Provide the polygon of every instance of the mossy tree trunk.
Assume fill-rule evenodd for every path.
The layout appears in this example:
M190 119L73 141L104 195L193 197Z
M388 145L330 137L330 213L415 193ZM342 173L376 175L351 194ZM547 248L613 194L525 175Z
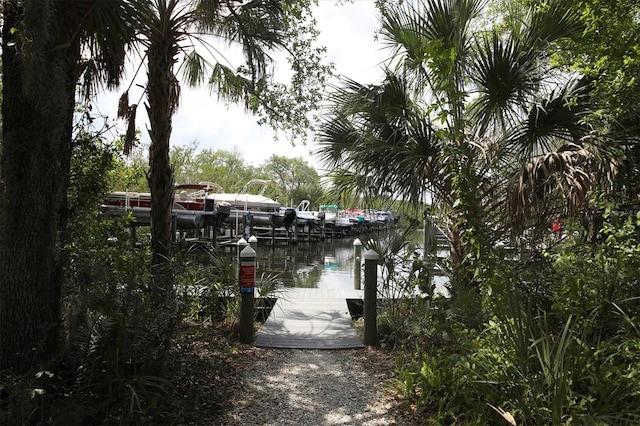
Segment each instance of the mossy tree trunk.
M1 180L0 207L0 315L1 332L0 353L0 369L9 368L22 372L46 363L56 355L60 346L59 326L60 318L60 300L63 275L63 263L62 250L66 211L65 197L70 147L71 118L73 113L73 84L74 70L70 66L68 48L59 48L59 40L54 28L56 20L55 1L44 0L36 2L5 2L3 33L3 138L0 171Z

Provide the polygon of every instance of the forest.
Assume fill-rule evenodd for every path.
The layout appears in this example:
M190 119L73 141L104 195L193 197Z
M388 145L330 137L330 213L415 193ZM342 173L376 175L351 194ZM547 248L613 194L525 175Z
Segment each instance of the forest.
M25 1L7 0L2 3L2 133L0 144L0 424L166 424L184 421L191 403L214 413L224 409L239 348L233 325L238 306L220 306L219 291L236 287L234 268L210 251L206 271L186 245L172 242L171 216L175 184L213 179L231 191L257 176L275 180L270 195L292 205L300 201L393 205L425 231L436 226L447 239L447 256L436 253L434 239L426 238L421 259L408 254L401 234L390 236L386 245L374 246L386 271L408 271L383 277L408 292L379 306L378 334L381 348L397 357L395 388L405 407L429 424L487 425L500 416L509 425L640 424L640 397L640 5L634 0L378 0L378 43L393 52L379 82L342 79L331 85L332 65L324 63L313 16L313 0L220 1L147 0ZM256 168L246 166L238 153L171 145L172 118L180 105L180 86L210 90L213 102L240 103L262 123L287 132L293 140L317 139L317 155L330 171L323 177L303 159L273 156ZM151 223L143 247L130 246L126 220L99 220L104 195L117 190L148 190L151 195ZM101 126L91 103L100 87L122 90L117 114L127 130L113 139ZM124 68L131 55L143 59L144 108L130 100ZM287 84L274 81L271 66L275 50L287 54L292 77ZM216 53L215 42L237 46L243 59L234 67ZM196 281L208 287L207 295L197 298L182 290ZM437 270L448 278L446 295L436 291L433 274ZM198 386L204 374L217 378L205 388ZM150 146L139 145L142 131L149 133ZM139 129L140 114L148 116L148 127ZM416 287L424 297L409 296Z

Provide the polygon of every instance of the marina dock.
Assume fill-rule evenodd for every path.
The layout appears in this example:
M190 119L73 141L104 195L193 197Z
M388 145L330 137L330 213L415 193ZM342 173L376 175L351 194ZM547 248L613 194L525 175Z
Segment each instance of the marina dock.
M258 347L308 349L336 349L359 348L364 347L363 342L353 325L346 299L363 299L363 290L300 288L288 288L279 295L276 303L266 321L257 332L254 345Z

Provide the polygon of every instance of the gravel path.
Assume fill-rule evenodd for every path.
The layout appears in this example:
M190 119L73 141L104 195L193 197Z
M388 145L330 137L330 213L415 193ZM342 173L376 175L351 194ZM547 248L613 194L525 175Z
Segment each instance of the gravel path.
M371 349L349 350L318 350L256 349L249 355L250 365L245 371L238 391L231 401L231 406L224 420L225 425L410 425L415 423L394 414L395 401L389 396L388 381L392 374L393 362L387 354Z

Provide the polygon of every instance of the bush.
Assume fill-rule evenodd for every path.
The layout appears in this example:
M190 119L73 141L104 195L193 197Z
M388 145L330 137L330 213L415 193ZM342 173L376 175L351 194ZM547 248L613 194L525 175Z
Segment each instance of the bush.
M527 263L504 261L478 290L478 297L482 299L482 311L471 310L482 319L484 325L477 331L455 318L468 314L465 301L455 296L443 303L445 310L423 310L420 317L410 316L404 318L412 323L404 329L428 324L429 330L450 329L452 340L439 340L436 333L420 347L410 346L409 361L398 365L398 382L405 396L438 424L495 424L512 416L518 424L637 424L640 419L640 329L639 325L640 313L640 247L636 238L636 217L603 227L601 243L587 244L574 237L563 241L541 256L529 256Z

